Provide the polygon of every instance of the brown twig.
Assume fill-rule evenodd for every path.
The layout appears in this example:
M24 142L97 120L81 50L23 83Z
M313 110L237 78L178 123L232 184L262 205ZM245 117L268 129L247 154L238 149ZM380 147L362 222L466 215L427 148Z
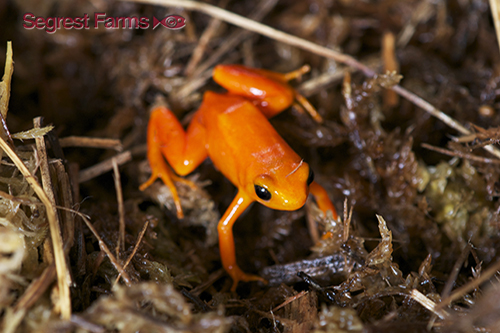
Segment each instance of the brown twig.
M455 263L444 286L444 287L440 297L445 298L449 296L453 286L459 273L461 268L468 256L470 252L471 247L469 243L465 249L464 249Z
M149 226L149 221L146 221L140 233L136 243L132 252L127 259L123 267L123 270L125 270L127 266L128 266L132 259L135 255L144 236L148 226ZM119 273L114 283L115 284L118 282L121 276L121 273Z
M210 274L206 281L203 282L189 292L193 295L198 296L209 287L213 285L215 281L222 277L225 273L224 269L220 269Z
M98 176L109 171L113 168L113 159L116 159L116 164L121 165L131 160L132 156L131 151L126 151L112 157L93 166L86 169L80 171L78 179L78 182L81 183L85 182Z
M131 282L130 278L119 263L116 258L109 249L106 244L99 235L97 231L92 224L87 218L88 216L77 211L72 211L81 217L98 241L99 246L102 251L107 255L110 261L115 268L119 273L127 286L131 286Z
M27 310L42 296L53 281L56 276L56 268L54 263L53 263L47 267L46 267L42 274L37 278L32 281L26 290L17 302L14 308L15 312L22 310L22 309Z
M347 213L348 205L348 200L349 199L345 198L344 203L344 213L343 240L344 244L348 241L349 237L349 231L352 218L353 210L352 204L349 210L349 213Z
M290 303L306 295L307 295L308 291L305 291L305 290L293 296L289 297L282 303L273 309L272 308L272 312L275 312Z
M211 73L208 69L217 63L222 56L228 52L233 50L240 43L245 40L251 35L247 28L246 30L240 30L236 31L226 38L222 44L210 56L193 71L192 75L193 79L187 81L187 83L177 91L177 98L184 99L201 86L211 77ZM256 10L248 16L251 22L255 22L260 20L276 5L277 1L275 0L270 1L266 0L262 0L259 6L256 6ZM224 20L219 17L213 16L213 18Z
M399 72L399 64L395 52L395 35L391 32L385 32L382 39L382 57L384 65L384 73L391 72ZM399 98L395 91L388 89L384 89L383 94L383 103L385 107L392 107L396 106L399 102Z
M500 164L500 161L496 159L492 159L478 156L471 154L461 152L457 151L453 151L446 149L438 147L433 146L426 143L422 143L421 146L424 148L438 152L449 156L458 157L478 162L490 164Z
M486 270L476 279L472 280L464 285L458 288L449 296L445 298L435 307L439 310L449 305L452 301L456 300L477 287L489 279L500 270L500 260L495 263Z
M112 158L112 163L114 174L114 181L117 199L119 216L119 235L117 244L116 249L116 254L119 258L120 251L124 251L125 239L125 216L123 198L123 194L122 190L120 174L116 158Z
M188 62L183 73L187 76L191 76L202 57L209 42L215 33L219 28L221 24L221 20L212 18L199 39L198 43L192 53L191 57ZM221 0L218 5L220 8L224 8L228 4L229 0Z
M73 197L68 174L66 173L64 165L61 160L56 160L54 164L58 176L57 178L59 182L61 195L62 205L65 207L73 207ZM65 210L63 215L61 214L64 219L63 227L64 231L64 248L66 253L68 253L74 243L75 222L74 215L69 211Z
M109 149L113 149L117 151L122 151L123 147L120 141L116 139L102 138L85 137L73 136L63 138L59 139L61 147L85 147L94 148Z

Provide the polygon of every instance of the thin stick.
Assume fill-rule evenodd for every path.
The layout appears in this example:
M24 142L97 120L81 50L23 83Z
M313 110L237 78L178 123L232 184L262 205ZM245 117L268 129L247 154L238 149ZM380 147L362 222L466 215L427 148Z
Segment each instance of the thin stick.
M344 203L344 219L343 224L344 222L343 231L343 242L345 243L348 241L349 237L349 231L353 212L353 208L352 204L349 210L349 213L347 213L348 204L348 200L349 199L345 198Z
M388 31L384 33L382 40L382 57L384 65L384 73L391 72L399 72L399 63L398 63L395 51L395 37L393 33ZM383 94L383 103L385 107L392 107L396 106L399 102L399 97L395 91L388 89L384 89Z
M117 165L121 165L131 160L132 156L131 151L126 151L95 165L86 169L80 171L78 179L78 183L82 183L94 178L106 172L110 171L113 167L113 159L116 159Z
M457 299L476 288L481 284L486 281L492 276L497 273L498 270L500 270L500 261L498 261L486 270L477 278L458 288L449 296L443 299L437 306L438 310L448 306L448 304Z
M198 296L209 287L213 285L213 283L223 276L225 272L223 269L219 269L210 275L207 280L203 282L189 292L193 295Z
M127 259L123 267L123 272L129 264L136 253L143 238L148 226L149 226L149 221L146 221L140 233L136 243L132 252ZM120 272L114 283L115 284L116 284L121 276L121 274Z
M443 298L445 298L449 296L453 286L459 273L461 268L468 256L470 252L471 247L469 243L466 248L463 250L458 259L457 259L447 280L442 291L441 296Z
M186 76L190 76L202 58L205 51L206 47L211 39L215 33L219 28L221 24L220 20L212 18L202 34L197 45L193 51L191 57L186 66L184 73ZM218 7L223 8L228 4L228 0L221 0Z
M56 160L54 164L55 164L55 168L58 175L58 181L60 186L62 203L64 207L73 207L73 199L71 187L68 174L66 172L64 165L61 160ZM64 211L64 214L61 214L64 222L63 225L65 233L64 242L64 247L66 255L74 244L75 222L74 215L67 211Z
M500 164L500 161L496 159L487 158L467 153L465 153L458 151L453 151L446 149L438 147L433 146L426 143L422 143L421 146L424 148L444 154L450 156L457 157L477 162L485 163L490 164Z
M288 298L282 303L273 309L272 308L272 312L275 312L288 304L308 294L308 293L309 292L304 290L297 294Z
M22 310L22 309L27 310L38 300L52 283L56 275L56 269L54 263L45 268L41 275L32 281L24 293L19 299L14 307L15 312Z
M97 231L91 223L87 218L86 215L81 213L77 211L72 211L81 217L94 235L98 241L100 249L108 256L111 262L115 268L119 273L127 286L131 286L131 281L128 275L124 270L115 257L109 249L106 244L99 235Z
M49 224L49 228L53 244L59 292L59 299L62 318L68 320L71 315L71 304L69 286L70 281L62 243L60 226L57 223L55 207L54 207L44 191L24 163L6 142L3 138L0 137L0 148L3 149L26 179L46 208L47 217Z
M119 258L120 251L124 251L125 239L125 218L123 198L123 194L122 190L120 174L116 158L112 158L112 162L114 173L114 181L116 192L118 205L119 217L119 235L117 244L116 249L116 254Z
M235 47L250 36L250 32L246 29L233 32L213 53L192 72L191 79L181 88L177 91L177 99L184 99L201 86L211 77L212 71L208 69L215 64L222 56L230 51L234 50ZM277 1L261 0L257 9L252 12L247 20L253 22L260 20L276 5Z
M357 69L361 71L368 77L373 77L376 73L367 66L359 62L353 57L314 43L309 41L280 31L260 23L208 4L194 1L182 0L123 0L129 2L134 2L174 7L181 7L187 9L199 11L211 16L270 38L324 57L333 59L339 62ZM459 123L421 98L398 85L391 87L391 89L414 104L442 121L449 126L463 134L468 134L472 133ZM500 159L500 150L492 146L487 146L483 148Z
M374 76L375 72L359 62L354 58L350 56L292 35L288 34L255 21L209 4L194 1L182 0L123 0L129 2L134 2L173 7L179 7L201 12L249 31L255 32L273 39L311 52L329 58L331 58L345 64L356 68L364 72L368 76Z
M122 151L123 149L122 145L120 141L116 139L102 138L86 137L72 136L59 139L61 147L85 147L96 148L109 149L113 149L117 151Z
M429 113L433 116L439 119L449 126L461 133L467 135L473 133L467 129L459 123L449 116L444 113L433 106L428 102L411 92L405 89L398 85L391 87L395 91L401 96L407 99L411 102L425 111ZM490 145L483 148L495 156L500 158L500 150Z

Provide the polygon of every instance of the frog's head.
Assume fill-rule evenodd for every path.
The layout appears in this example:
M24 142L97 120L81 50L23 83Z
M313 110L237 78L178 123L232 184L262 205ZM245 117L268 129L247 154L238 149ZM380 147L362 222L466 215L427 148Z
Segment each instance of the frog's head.
M302 161L278 169L268 173L260 174L254 178L253 182L247 186L247 191L253 199L270 208L280 210L296 210L302 207L306 202L309 192L309 185L313 182L314 175L308 164Z

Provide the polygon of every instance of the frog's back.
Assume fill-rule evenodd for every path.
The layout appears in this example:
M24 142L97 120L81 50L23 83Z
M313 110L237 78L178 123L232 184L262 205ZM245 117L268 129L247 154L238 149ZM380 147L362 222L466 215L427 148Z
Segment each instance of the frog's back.
M204 123L207 133L207 143L208 153L215 166L229 179L237 186L241 181L241 170L246 173L248 169L254 169L256 173L275 168L288 159L295 161L300 159L275 130L261 111L251 102L239 96L231 95L223 95L209 92L205 94L204 102L207 106L202 108Z

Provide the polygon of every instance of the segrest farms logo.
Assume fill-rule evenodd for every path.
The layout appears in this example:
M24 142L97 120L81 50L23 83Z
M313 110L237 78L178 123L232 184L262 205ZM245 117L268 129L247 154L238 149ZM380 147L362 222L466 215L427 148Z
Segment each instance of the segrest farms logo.
M96 29L100 28L109 29L155 29L161 25L166 28L174 30L183 28L186 25L184 17L177 15L170 15L160 19L153 16L152 19L148 17L139 17L135 16L123 17L112 17L100 12L94 13L92 22L90 17L86 12L83 16L71 17L47 17L37 16L30 12L23 14L23 27L29 30L33 29L44 30L51 35L60 29L70 30L73 29L77 30L88 29Z

